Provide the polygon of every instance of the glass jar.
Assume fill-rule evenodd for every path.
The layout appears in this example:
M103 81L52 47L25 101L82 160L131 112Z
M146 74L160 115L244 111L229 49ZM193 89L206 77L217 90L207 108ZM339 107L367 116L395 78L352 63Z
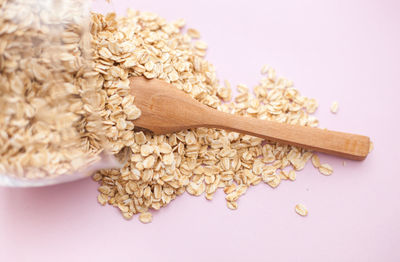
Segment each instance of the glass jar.
M97 112L102 102L98 94L101 85L97 81L98 73L93 70L89 26L89 1L79 0L0 0L0 185L15 186L40 186L74 180L90 175L94 169L115 166L115 161L104 152L103 137L100 118Z

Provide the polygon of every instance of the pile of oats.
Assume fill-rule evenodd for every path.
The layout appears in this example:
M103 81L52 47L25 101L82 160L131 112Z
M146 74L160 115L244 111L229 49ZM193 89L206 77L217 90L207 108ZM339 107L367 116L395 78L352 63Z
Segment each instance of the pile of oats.
M147 223L151 220L149 209L160 209L185 192L195 196L203 195L210 201L217 189L221 188L225 192L228 208L237 210L239 197L245 194L248 188L263 182L275 189L282 181L296 181L296 172L304 168L308 160L313 157L313 153L299 148L273 143L251 136L209 128L199 128L166 135L156 135L134 131L134 120L140 117L140 109L134 105L134 97L129 94L129 76L144 76L149 79L155 78L164 80L206 105L222 111L243 116L314 127L318 126L318 120L311 115L318 107L316 100L302 96L293 86L292 81L278 76L273 68L264 65L262 71L263 77L258 85L253 88L253 94L246 85L237 85L238 94L232 102L231 85L226 80L223 87L217 78L214 66L204 59L208 45L199 39L201 34L195 29L184 30L185 22L181 20L169 22L155 14L129 10L126 16L118 17L114 14L92 14L92 26L91 31L95 47L95 70L100 73L103 87L101 95L104 102L101 114L109 145L113 152L124 165L121 169L102 170L92 177L100 184L98 202L103 205L107 203L118 208L126 219L130 219L134 214L141 213L140 220ZM327 175L331 170L329 166L317 164L320 171Z
M24 179L31 179L53 177L79 170L99 158L98 154L103 150L100 144L99 122L95 113L101 102L98 93L102 86L97 80L98 72L92 70L89 59L91 57L90 36L87 22L85 34L84 14L82 10L81 1L0 0L0 124L0 173Z

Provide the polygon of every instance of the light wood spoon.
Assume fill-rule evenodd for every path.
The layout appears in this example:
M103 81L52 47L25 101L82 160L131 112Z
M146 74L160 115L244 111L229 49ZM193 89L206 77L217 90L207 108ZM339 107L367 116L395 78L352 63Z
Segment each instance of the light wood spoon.
M300 147L346 158L354 160L361 160L365 159L369 151L370 138L365 136L326 130L316 128L285 124L272 121L258 119L250 117L237 116L219 111L205 105L192 98L184 92L161 80L148 80L142 77L132 77L130 80L131 92L135 97L135 104L141 109L142 113L141 117L134 121L135 126L149 130L156 134L166 134L191 128L202 127L217 128L255 136L271 141Z

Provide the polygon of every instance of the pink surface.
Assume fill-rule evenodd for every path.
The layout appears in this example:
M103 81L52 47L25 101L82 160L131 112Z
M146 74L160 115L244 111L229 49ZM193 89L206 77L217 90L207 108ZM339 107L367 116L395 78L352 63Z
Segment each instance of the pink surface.
M274 190L264 184L251 188L239 202L239 210L233 211L226 208L223 192L218 192L211 203L202 197L197 198L184 195L162 210L154 213L153 223L144 226L136 219L125 221L113 207L101 207L96 202L96 184L89 179L53 187L34 189L0 189L0 261L98 261L206 261L400 261L400 220L399 125L400 27L400 1L210 1L143 1L114 1L116 10L121 11L130 6L140 9L154 11L170 19L185 18L190 26L198 28L210 47L208 59L215 64L221 79L230 79L233 84L242 83L253 85L260 79L259 70L265 62L275 67L280 74L294 80L296 86L304 95L314 97L319 101L320 107L316 114L324 127L369 135L375 143L375 149L364 163L347 161L347 166L342 166L342 159L322 155L322 160L332 164L336 172L330 177L322 176L309 164L294 183L286 182ZM293 211L296 203L304 203L310 211L307 218L300 217ZM330 114L329 107L333 100L339 101L340 108L337 115Z

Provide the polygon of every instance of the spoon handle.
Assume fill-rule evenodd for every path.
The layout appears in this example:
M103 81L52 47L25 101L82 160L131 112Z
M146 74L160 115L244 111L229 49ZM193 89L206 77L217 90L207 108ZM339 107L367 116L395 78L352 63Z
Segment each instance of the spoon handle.
M338 156L354 160L361 160L365 159L369 152L370 141L369 137L360 135L333 131L326 130L318 128L296 125L292 125L266 120L261 120L249 117L239 116L221 112L216 110L210 109L208 112L207 122L204 126L217 128L246 134L262 138L270 141L293 145L307 149Z
M167 83L159 80L148 80L138 77L131 79L131 90L135 97L135 102L142 111L142 116L134 121L135 126L144 128L150 130L156 134L165 134L191 128L202 127L209 127L218 128L259 137L270 141L283 143L342 157L355 160L360 160L365 159L369 151L369 138L365 136L325 130L317 128L279 123L274 121L262 120L250 117L239 116L222 112L207 106L190 97L182 91L178 90Z

